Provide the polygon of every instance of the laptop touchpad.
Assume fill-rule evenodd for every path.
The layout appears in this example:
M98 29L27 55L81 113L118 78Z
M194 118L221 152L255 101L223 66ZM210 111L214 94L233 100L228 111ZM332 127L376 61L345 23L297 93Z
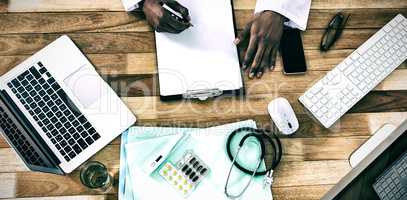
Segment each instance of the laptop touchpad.
M79 101L83 107L88 108L96 102L106 94L106 84L96 71L90 67L85 65L70 75L66 78L65 78L64 82L71 90L75 96Z

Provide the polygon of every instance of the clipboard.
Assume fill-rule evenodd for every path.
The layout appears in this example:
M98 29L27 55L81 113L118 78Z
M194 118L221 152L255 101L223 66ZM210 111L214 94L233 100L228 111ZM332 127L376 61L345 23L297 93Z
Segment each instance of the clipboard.
M157 56L158 80L161 100L166 101L182 99L198 99L203 101L213 97L224 95L244 95L245 93L242 72L240 68L239 54L236 46L233 42L236 36L234 15L233 8L233 1L229 0L177 0L189 9L193 26L179 34L161 33L155 32Z

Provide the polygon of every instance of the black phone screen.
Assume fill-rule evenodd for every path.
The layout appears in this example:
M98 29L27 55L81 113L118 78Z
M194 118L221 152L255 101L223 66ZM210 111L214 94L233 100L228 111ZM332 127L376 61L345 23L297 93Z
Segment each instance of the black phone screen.
M282 57L284 69L285 74L293 74L302 73L306 72L306 64L303 47L302 41L300 33L300 30L296 29L285 29L283 33L283 34L280 45L280 50Z

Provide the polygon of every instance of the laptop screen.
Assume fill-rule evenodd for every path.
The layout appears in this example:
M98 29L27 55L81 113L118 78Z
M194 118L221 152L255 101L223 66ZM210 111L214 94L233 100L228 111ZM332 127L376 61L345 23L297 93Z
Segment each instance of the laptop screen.
M407 131L406 131L401 135L380 155L369 165L363 171L334 198L335 200L362 199L380 199L373 188L373 184L376 182L377 178L391 166L403 153L407 151Z

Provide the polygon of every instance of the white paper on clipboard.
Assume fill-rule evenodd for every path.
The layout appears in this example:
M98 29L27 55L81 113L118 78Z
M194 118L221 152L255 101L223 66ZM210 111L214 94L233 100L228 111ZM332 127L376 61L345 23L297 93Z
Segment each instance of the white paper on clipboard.
M236 46L233 42L235 38L233 14L232 4L231 0L177 0L183 5L189 9L191 18L192 27L179 34L161 33L156 33L156 44L160 91L160 96L168 96L184 94L190 91L213 89L217 89L221 91L238 90L243 87L243 83Z

